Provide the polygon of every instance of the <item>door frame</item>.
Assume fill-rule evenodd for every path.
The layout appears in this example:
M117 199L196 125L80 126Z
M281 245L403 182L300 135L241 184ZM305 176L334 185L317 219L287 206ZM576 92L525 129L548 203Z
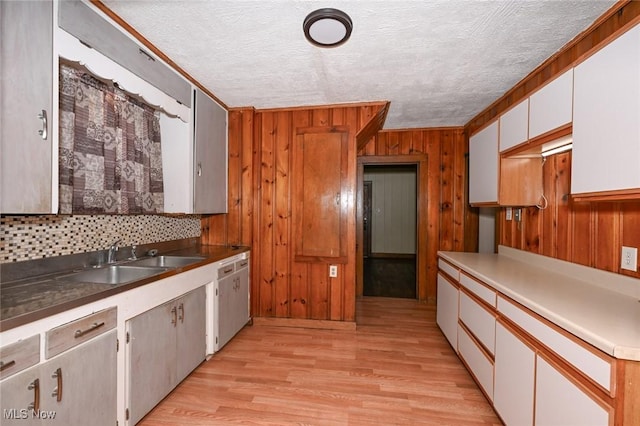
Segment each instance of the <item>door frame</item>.
M428 205L428 158L427 154L414 154L412 155L382 156L361 156L357 158L356 220L356 297L361 297L363 293L363 205L364 170L365 165L416 165L416 188L416 280L418 300L427 300L427 270L428 266L427 249L428 217L427 219Z

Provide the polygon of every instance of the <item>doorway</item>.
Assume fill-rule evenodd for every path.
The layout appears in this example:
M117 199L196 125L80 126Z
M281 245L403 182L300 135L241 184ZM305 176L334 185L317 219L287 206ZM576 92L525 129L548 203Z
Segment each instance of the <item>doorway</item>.
M362 236L363 296L406 298L417 299L416 253L417 233L417 164L377 164L375 165L365 165L363 170L362 203Z

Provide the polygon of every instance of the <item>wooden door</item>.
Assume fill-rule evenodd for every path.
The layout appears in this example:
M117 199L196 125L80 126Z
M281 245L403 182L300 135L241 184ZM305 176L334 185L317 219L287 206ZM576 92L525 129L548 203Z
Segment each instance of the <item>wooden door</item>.
M294 261L302 262L347 263L346 236L347 232L348 190L347 174L348 170L348 127L313 127L298 129L293 155L295 181L293 183L293 208L295 252Z

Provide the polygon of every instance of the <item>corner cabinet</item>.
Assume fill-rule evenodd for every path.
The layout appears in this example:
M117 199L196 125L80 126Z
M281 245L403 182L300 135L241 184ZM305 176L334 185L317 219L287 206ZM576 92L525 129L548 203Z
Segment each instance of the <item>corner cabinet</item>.
M227 213L227 111L219 105L197 87L194 92L194 213L206 214Z
M572 161L571 192L575 198L588 198L593 199L606 196L619 199L640 197L640 24L625 33L575 67L574 78L573 148Z
M53 92L53 1L0 1L0 67L1 71L0 98L0 213L56 213L53 203L52 169L54 157L53 152L52 100Z

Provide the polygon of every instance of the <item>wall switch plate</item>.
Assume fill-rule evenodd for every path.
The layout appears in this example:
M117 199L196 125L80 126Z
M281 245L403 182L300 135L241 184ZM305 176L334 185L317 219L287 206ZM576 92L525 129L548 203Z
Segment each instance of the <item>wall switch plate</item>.
M329 268L329 277L332 278L336 278L338 274L338 269L337 265L330 265Z
M507 221L511 221L512 219L512 209L511 207L507 207L506 210L506 219Z
M637 271L637 255L638 249L634 247L627 247L623 246L621 254L621 269L629 270L633 271Z
M514 217L516 222L521 222L522 218L522 211L520 208L516 208L514 211Z

